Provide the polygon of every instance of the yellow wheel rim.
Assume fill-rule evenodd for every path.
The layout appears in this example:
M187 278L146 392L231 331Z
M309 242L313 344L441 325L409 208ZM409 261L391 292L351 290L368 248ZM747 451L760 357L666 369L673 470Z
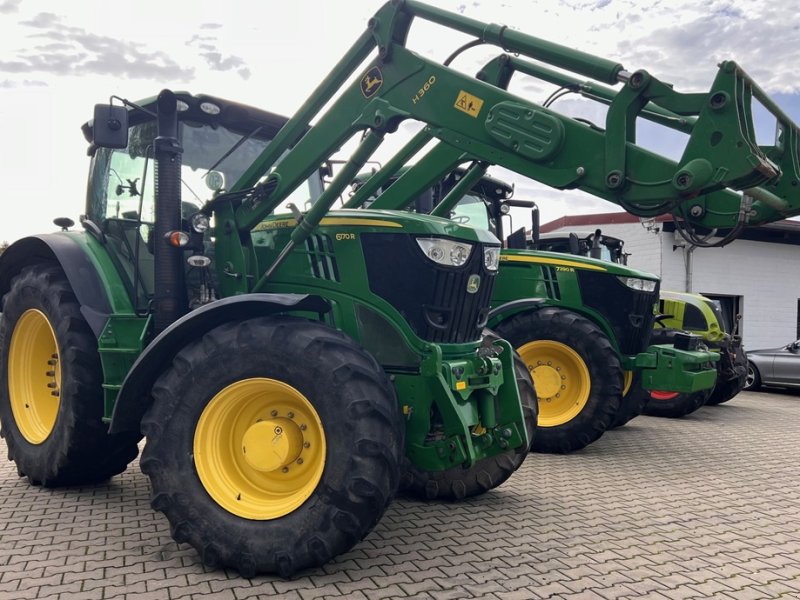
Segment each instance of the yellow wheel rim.
M27 441L37 445L43 443L53 431L59 410L61 385L61 372L56 335L46 315L37 309L29 309L19 318L13 332L10 344L8 363L8 380L10 400L13 417L20 432Z
M623 386L622 397L626 397L630 390L633 380L633 371L624 371Z
M577 416L587 404L590 393L591 385L589 370L580 355L567 345L551 340L537 340L523 345L518 351L531 373L538 399L539 412L538 425L542 427L555 427L568 422Z
M194 434L194 459L198 475L205 489L218 505L240 517L256 520L276 519L294 511L308 499L317 487L325 467L326 445L323 427L318 414L306 397L290 385L269 378L250 378L231 384L214 396L202 412Z

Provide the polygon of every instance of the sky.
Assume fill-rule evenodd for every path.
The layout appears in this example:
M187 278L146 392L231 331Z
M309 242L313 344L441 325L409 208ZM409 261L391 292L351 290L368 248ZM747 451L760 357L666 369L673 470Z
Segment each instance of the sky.
M254 105L289 117L303 102L365 28L368 19L382 6L381 0L348 0L342 3L317 0L268 1L140 0L130 5L97 0L0 0L0 117L4 134L0 138L0 164L4 207L0 221L0 241L13 241L23 236L55 230L52 219L66 215L76 221L84 209L88 159L80 125L91 117L93 106L115 95L133 100L154 95L164 88L209 94ZM491 1L427 0L430 4L480 20L504 24L514 29L621 62L629 72L643 68L682 91L707 91L721 59L735 59L796 121L800 123L800 17L795 0L709 0L513 0ZM538 201L544 223L564 215L620 210L614 205L580 192L556 191L496 167L489 173L515 183L516 197ZM468 38L425 23L414 24L408 44L415 52L442 61ZM556 110L603 124L603 110L597 106L569 96L553 105ZM499 51L478 47L459 56L452 66L471 75ZM511 91L541 103L554 88L523 77L515 80ZM668 154L679 152L680 137L653 134L642 137L642 142ZM385 144L383 160L402 143Z

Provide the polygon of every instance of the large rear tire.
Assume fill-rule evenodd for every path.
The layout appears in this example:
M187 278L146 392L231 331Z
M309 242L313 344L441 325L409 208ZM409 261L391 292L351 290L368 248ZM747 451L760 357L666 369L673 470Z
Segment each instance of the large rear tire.
M525 362L531 374L538 397L538 427L532 449L539 452L564 453L580 449L597 440L610 425L619 408L623 378L620 360L609 340L599 327L585 317L563 309L549 307L532 312L519 314L499 324L494 330L514 346Z
M266 571L288 576L300 569L321 565L352 547L376 525L395 494L404 446L404 429L393 386L378 363L349 337L323 324L281 315L223 324L181 350L153 387L153 405L141 423L147 442L140 465L152 484L152 506L168 517L174 540L191 544L210 567L233 567L247 578Z
M27 267L13 279L9 293L4 297L2 317L0 321L0 346L2 370L0 377L0 419L10 461L15 461L19 473L36 485L52 486L85 484L102 481L123 471L138 452L138 436L128 434L111 436L103 419L104 406L102 384L103 379L96 339L81 313L79 304L61 268L50 262Z
M529 451L529 446L480 460L470 468L457 467L441 471L423 471L406 460L400 486L404 494L421 499L432 500L438 499L449 500L458 500L479 495L497 487L506 481L522 464ZM515 351L514 356L515 374L525 420L525 425L529 439L535 440L538 407L536 396L531 378L524 362Z

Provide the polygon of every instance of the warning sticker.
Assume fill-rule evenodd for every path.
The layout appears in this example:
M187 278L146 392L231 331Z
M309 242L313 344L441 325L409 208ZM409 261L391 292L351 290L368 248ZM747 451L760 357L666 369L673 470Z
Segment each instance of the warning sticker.
M477 117L482 107L484 101L481 99L462 90L458 94L454 107L459 110L473 117Z

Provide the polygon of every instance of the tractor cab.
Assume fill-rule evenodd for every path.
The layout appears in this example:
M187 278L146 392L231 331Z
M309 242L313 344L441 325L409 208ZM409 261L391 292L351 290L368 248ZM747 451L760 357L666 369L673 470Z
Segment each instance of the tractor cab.
M181 196L179 230L188 235L188 241L179 241L187 257L185 267L189 294L188 305L193 307L214 300L213 269L208 268L214 259L211 235L213 224L201 210L208 201L230 189L268 144L288 119L273 113L214 97L177 92L178 140L182 146L180 178ZM124 109L127 113L127 141L114 147L100 146L94 143L97 117L83 125L83 133L90 145L88 152L92 158L87 192L86 211L81 220L83 227L108 246L112 260L128 285L138 311L146 312L154 294L154 242L156 215L154 150L157 133L156 98L152 97ZM310 198L319 194L318 178L311 177L306 186L300 186L284 204L295 202L301 205Z
M599 229L592 231L571 232L567 234L563 232L557 232L540 234L538 240L529 242L530 249L591 257L618 264L627 265L627 260L629 253L624 252L624 240L605 234Z

